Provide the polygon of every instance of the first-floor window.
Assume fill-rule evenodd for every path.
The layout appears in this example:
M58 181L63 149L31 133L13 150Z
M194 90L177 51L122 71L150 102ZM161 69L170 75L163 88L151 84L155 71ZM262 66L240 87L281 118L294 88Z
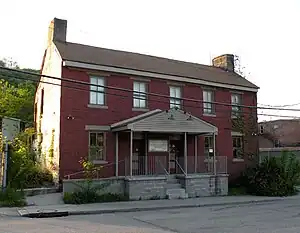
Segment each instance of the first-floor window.
M233 143L233 158L238 159L243 159L243 137L239 136L234 136L232 137Z
M101 132L89 132L89 161L105 160L105 133Z
M212 157L214 153L213 152L214 147L213 142L214 144L213 136L208 136L204 138L204 153L207 158L208 158Z

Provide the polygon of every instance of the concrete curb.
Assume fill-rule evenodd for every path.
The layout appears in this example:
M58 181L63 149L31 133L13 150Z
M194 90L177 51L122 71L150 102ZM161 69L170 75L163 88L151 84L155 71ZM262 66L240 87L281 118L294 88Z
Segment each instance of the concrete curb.
M281 198L274 199L257 200L245 201L238 201L223 203L198 204L183 204L168 206L155 206L143 207L125 208L115 209L111 209L79 210L74 210L66 211L52 210L40 212L41 211L31 212L26 211L18 209L18 212L21 217L38 218L55 217L59 217L75 215L88 215L99 214L120 213L145 211L164 210L176 209L189 208L212 207L220 206L237 205L259 204L264 203L269 203L286 200L287 199Z

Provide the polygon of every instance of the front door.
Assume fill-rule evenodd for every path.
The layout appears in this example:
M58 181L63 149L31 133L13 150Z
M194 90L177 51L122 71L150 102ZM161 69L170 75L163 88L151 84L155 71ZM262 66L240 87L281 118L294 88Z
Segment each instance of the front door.
M183 142L180 136L180 139L178 140L170 140L170 155L169 164L170 174L179 174L182 172L177 164L178 162L180 165L181 161L181 158L183 158Z
M132 162L132 166L133 172L132 170L133 175L145 175L145 144L143 139L134 139L133 142L133 147Z

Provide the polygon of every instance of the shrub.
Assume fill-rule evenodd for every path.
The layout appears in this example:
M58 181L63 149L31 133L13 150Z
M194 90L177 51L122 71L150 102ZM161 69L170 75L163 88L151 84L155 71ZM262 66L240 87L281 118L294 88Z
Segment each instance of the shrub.
M109 193L103 194L99 194L96 192L88 192L80 191L76 191L72 193L65 192L64 195L63 199L65 204L83 204L94 203L109 202L113 202L128 201L129 199L127 196L119 194Z
M20 191L15 191L17 190L10 188L8 188L4 191L0 192L0 207L19 207L26 206L27 204L26 202L24 193Z
M295 194L297 192L295 187L298 183L300 176L300 163L296 156L288 152L284 152L280 158L273 157L267 158L260 164L253 168L248 168L244 175L245 186L248 193L261 196L286 196Z

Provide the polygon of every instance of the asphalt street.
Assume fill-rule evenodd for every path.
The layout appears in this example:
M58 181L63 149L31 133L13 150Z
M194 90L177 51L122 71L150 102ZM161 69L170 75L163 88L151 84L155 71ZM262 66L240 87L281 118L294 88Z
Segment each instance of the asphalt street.
M13 233L33 233L37 232L48 233L88 233L101 232L124 233L156 233L169 232L192 233L252 233L256 232L265 233L300 233L300 203L296 200L281 201L273 203L217 207L209 207L183 209L173 210L142 212L95 215L73 216L57 218L37 219L24 218L9 216L0 216L0 232Z

